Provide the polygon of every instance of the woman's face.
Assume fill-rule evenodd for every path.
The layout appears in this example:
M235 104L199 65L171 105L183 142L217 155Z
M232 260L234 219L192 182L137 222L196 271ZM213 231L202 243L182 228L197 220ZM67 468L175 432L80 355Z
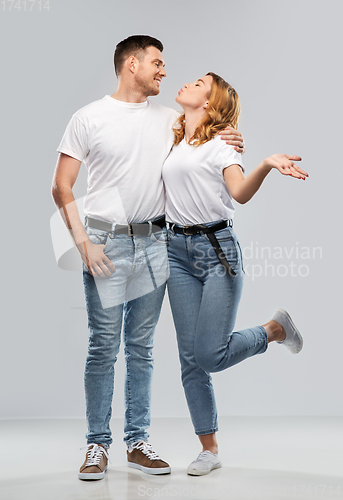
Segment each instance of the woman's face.
M211 92L212 83L213 79L211 75L206 75L192 83L187 83L180 89L176 98L176 102L181 105L184 110L186 108L191 109L206 109Z

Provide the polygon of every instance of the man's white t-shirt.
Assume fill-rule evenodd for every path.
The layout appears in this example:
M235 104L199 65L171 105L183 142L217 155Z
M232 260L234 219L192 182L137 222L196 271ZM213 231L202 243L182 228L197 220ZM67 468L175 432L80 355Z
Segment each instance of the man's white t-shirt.
M176 111L148 100L142 103L129 103L116 100L107 94L103 99L91 103L76 112L69 123L57 151L65 154L84 162L88 171L88 185L84 205L84 214L98 219L121 224L136 223L154 219L164 214L165 204L165 196L161 173L163 163L171 148L173 140L172 127L179 115Z
M162 173L166 192L166 220L181 226L199 224L221 220L233 219L234 209L231 196L223 178L223 170L227 167L236 164L240 166L244 173L244 168L240 154L235 151L234 147L226 144L219 136L215 136L213 139L197 147L187 144L185 139L172 149L164 164Z

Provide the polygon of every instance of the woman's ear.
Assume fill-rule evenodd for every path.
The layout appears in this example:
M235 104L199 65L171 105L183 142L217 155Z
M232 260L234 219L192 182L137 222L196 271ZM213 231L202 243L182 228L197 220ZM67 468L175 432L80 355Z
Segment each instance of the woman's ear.
M208 105L208 100L204 105L204 109L206 109Z

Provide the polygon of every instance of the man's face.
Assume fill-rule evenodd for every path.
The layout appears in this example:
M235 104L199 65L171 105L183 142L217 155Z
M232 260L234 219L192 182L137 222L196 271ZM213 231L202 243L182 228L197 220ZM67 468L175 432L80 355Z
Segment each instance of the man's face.
M155 47L151 46L142 51L142 55L138 55L135 76L136 81L145 96L151 96L158 95L160 91L160 85L162 78L166 76L166 73L164 69L165 64L161 52Z

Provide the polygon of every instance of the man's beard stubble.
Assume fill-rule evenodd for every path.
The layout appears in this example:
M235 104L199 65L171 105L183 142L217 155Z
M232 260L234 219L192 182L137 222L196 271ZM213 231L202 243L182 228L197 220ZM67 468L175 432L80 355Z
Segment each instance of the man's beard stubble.
M160 93L160 89L152 84L150 84L144 79L137 76L136 78L136 82L137 84L140 88L142 92L146 97L158 95Z

